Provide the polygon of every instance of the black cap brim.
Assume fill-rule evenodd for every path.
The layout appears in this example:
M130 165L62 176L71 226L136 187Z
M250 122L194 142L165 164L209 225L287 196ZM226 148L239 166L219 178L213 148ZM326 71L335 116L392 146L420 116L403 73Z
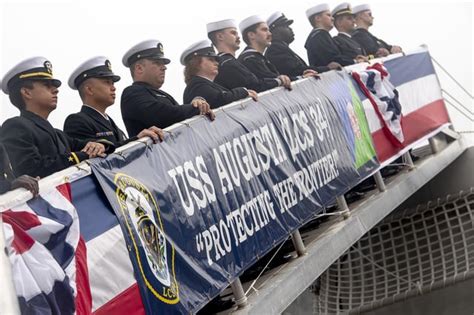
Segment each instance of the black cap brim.
M194 55L198 56L211 58L216 59L218 59L219 58L217 54L213 53L197 53Z
M285 18L287 17L280 17L280 19L278 19L273 23L270 25L270 29L273 29L277 27L286 26L291 26L289 25L293 24L294 20L288 19Z
M170 63L170 59L162 57L154 56L149 56L147 57L143 57L143 59L145 59L161 61L165 64L169 64Z
M52 85L56 87L57 88L61 86L62 82L60 80L56 79L46 78L32 77L24 80L39 81L50 81Z
M88 77L91 78L109 78L114 82L118 82L121 78L120 76L113 74L107 73L103 73L105 74L99 74Z

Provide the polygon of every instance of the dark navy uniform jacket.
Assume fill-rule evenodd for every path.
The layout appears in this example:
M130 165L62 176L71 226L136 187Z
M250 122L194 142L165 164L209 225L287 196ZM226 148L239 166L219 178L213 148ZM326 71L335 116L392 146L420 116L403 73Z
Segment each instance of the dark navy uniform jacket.
M361 45L349 36L348 35L343 33L339 33L338 35L334 37L334 40L340 51L342 55L348 58L355 59L358 55L362 55L365 56L366 54L365 50L361 47Z
M119 129L110 116L108 120L96 110L88 106L82 106L81 111L78 113L72 114L67 117L64 124L64 132L71 137L86 140L96 141L97 140L104 139L112 142L117 147L121 146L129 142L137 139L137 137L127 139L123 131Z
M78 163L83 160L88 159L88 154L79 151L86 145L87 141L77 139L70 137L60 130L53 128L51 124L45 119L29 111L22 110L20 116L9 119L2 125L1 140L8 153L15 176L27 175L44 177Z
M259 78L254 74L243 64L231 54L227 53L221 53L219 56L219 72L214 81L216 83L228 89L231 89L239 87L243 87L260 92L274 88L278 86L278 81L273 78L275 77L265 78Z
M271 45L265 52L265 56L277 69L279 73L294 77L302 75L304 71L308 69L312 69L320 73L330 70L327 66L316 67L318 66L308 66L304 60L292 50L286 42L282 41L277 41L273 40Z
M373 35L367 30L362 28L357 28L352 34L352 39L359 43L360 46L365 50L368 55L373 55L375 56L378 49L383 48L387 49L390 53L392 46L388 44L384 41L378 38Z
M14 179L13 171L12 171L8 155L3 145L3 144L0 143L0 194L2 194L10 190L11 188L11 183Z
M135 82L123 91L121 99L121 112L129 137L135 136L141 131L152 126L156 126L163 129L173 124L199 114L199 109L192 106L191 104L179 105L172 96L159 89L156 89L147 83L141 82Z
M307 49L308 58L310 66L327 66L331 62L336 62L344 66L354 64L354 60L342 54L329 32L323 29L313 29L309 35L305 44L305 48Z
M274 65L262 54L254 49L247 46L238 57L238 60L243 64L253 73L259 78L277 78L280 74Z
M248 92L245 88L241 87L234 88L230 90L208 79L198 76L193 76L191 80L184 90L183 99L184 102L187 103L191 102L193 98L198 97L203 97L213 109L247 97L248 96Z

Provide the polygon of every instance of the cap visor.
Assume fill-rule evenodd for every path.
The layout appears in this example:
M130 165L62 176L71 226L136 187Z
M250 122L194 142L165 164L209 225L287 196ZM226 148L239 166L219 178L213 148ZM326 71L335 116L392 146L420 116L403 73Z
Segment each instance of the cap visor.
M195 55L199 56L213 58L218 58L218 55L214 53L198 53Z
M119 76L114 74L108 73L103 73L105 74L100 74L93 76L95 75L90 76L90 78L108 78L112 79L113 82L116 82L120 80L122 78Z
M157 57L152 56L148 57L143 57L146 59L161 61L165 64L169 64L170 63L170 59L162 57Z
M56 87L56 88L60 87L62 83L61 81L57 79L45 78L29 78L26 80L37 81L51 81L52 85Z

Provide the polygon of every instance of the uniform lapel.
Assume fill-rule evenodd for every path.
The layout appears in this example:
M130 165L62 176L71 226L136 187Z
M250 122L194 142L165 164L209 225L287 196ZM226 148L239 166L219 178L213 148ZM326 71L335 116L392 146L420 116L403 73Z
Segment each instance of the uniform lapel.
M109 117L110 123L113 130L114 134L119 142L123 142L126 138L126 137L123 131L118 128L118 127L110 116Z
M124 139L123 132L117 127L115 123L110 116L108 120L101 115L98 111L88 106L82 106L81 111L82 113L86 114L93 119L98 123L108 130L110 130L114 133L114 137L120 142L124 141Z
M36 126L45 131L50 135L53 141L60 152L65 152L67 146L68 145L59 140L59 139L55 129L53 127L47 120L39 116L32 112L24 110L25 111L21 111L21 116L33 122Z
M102 116L99 112L94 109L87 106L82 106L81 111L81 112L86 114L93 119L98 123L104 127L108 129L110 129L111 125L109 121Z

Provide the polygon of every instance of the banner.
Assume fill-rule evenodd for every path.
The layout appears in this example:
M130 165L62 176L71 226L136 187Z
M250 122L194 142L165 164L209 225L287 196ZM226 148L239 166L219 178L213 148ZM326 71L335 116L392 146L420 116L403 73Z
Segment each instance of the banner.
M64 175L57 174L59 182L51 186L51 190L30 201L8 202L8 207L0 209L7 238L7 250L12 263L15 285L22 310L47 309L64 313L125 314L196 312L255 261L289 235L294 230L377 167L376 155L385 163L398 155L401 149L393 145L383 133L373 107L347 75L334 72L321 75L321 80L307 80L295 82L293 91L277 90L260 94L259 102L248 101L230 105L218 111L216 121L210 122L204 118L196 118L169 129L171 133L163 143L147 147L140 144L120 154L114 154L94 166L96 176L88 176L63 186ZM404 150L449 122L438 82L427 50L385 61L384 65L390 72L390 81L398 90L403 116Z
M385 123L380 119L370 101L361 90L357 89L358 94L363 103L379 162L393 160L400 151L434 131L450 123L449 116L444 103L439 82L429 53L425 48L421 50L407 55L384 61L383 65L390 75L390 81L398 92L398 98L403 118L401 126L403 135L402 144L392 140L383 127ZM360 65L347 68L351 71L362 72L366 69L360 69Z
M89 284L85 245L79 231L79 222L76 210L72 204L69 184L63 184L49 192L43 193L38 197L23 204L1 212L5 234L5 248L12 266L13 282L17 293L20 310L22 314L91 314L91 296Z
M216 120L212 122L203 117L185 122L171 128L171 135L162 143L151 146L137 146L102 160L94 160L92 170L119 220L146 313L194 313L221 291L248 267L325 207L333 203L336 196L343 194L378 166L363 109L348 75L341 72L331 72L323 75L320 80L307 80L296 83L292 91L280 90L260 95L258 103L250 100L237 104L232 104L217 112Z
M401 106L398 99L398 92L390 82L390 75L382 65L376 62L376 64L359 73L353 71L352 76L360 88L371 103L378 117L387 138L393 145L401 147L404 139L402 124Z

